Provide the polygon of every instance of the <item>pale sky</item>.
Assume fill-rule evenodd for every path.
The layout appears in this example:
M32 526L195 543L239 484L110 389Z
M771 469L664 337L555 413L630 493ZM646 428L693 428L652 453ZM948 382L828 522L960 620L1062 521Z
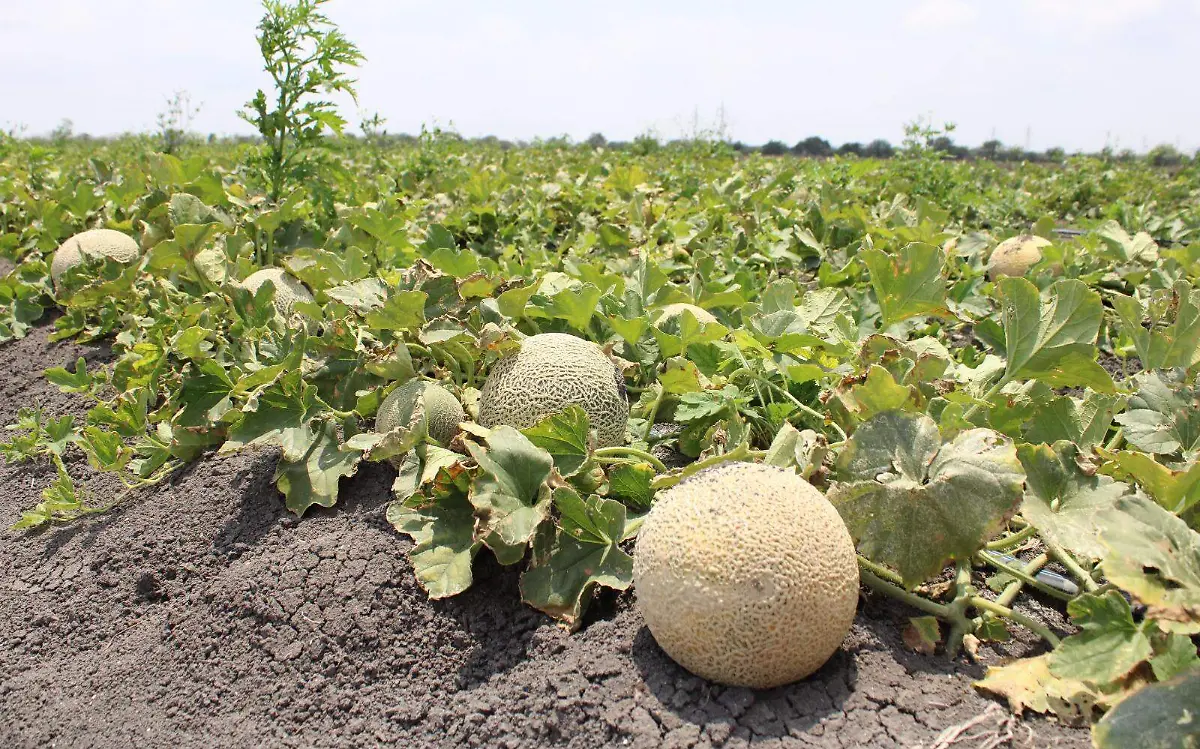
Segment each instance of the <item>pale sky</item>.
M610 139L629 139L648 130L669 139L715 123L722 109L730 138L754 144L820 135L835 144L884 137L898 144L906 123L921 115L958 123L955 141L973 146L994 136L1008 144L1094 150L1107 144L1139 150L1164 142L1191 152L1200 147L1199 55L1200 0L942 0L830 2L719 2L710 0L493 2L389 0L333 0L326 11L369 58L358 72L359 110L385 115L389 132L418 133L422 124L451 126L464 135L524 139L565 135L580 141L598 130ZM203 133L250 133L234 112L266 82L253 33L262 8L253 0L0 0L0 127L25 126L30 134L45 133L68 117L77 131L98 134L152 130L169 94L182 88L203 106L192 128ZM355 126L361 120L352 105L342 111Z

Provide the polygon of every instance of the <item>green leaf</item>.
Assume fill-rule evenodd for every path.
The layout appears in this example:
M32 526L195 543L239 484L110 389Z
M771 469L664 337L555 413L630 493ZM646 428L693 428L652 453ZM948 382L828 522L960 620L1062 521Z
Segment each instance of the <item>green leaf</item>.
M1099 541L1107 551L1102 561L1103 570L1109 581L1127 591L1147 607L1147 617L1155 619L1164 630L1191 634L1200 633L1200 534L1188 528L1184 521L1143 496L1131 495L1120 499L1101 527Z
M1147 311L1139 300L1126 296L1114 296L1112 303L1120 318L1122 332L1131 337L1143 366L1147 370L1176 367L1187 367L1194 363L1200 350L1200 290L1194 290L1187 281L1179 280L1170 289L1166 299L1151 300L1150 329L1143 327L1143 320ZM1163 315L1154 314L1158 309L1163 309Z
M1130 492L1130 487L1105 476L1091 475L1083 470L1078 463L1082 458L1078 447L1064 440L1051 446L1023 444L1017 448L1018 456L1027 475L1027 489L1021 508L1022 515L1037 528L1045 538L1074 553L1094 559L1100 558L1105 552L1096 539L1100 524L1114 507L1118 499Z
M297 440L290 451L286 448L277 466L274 477L279 489L285 496L288 509L301 516L313 504L331 508L336 503L338 495L338 485L341 478L353 476L362 458L361 451L345 448L338 442L336 426L327 422L318 422L315 429L304 428L307 433L307 445Z
M944 311L946 292L946 281L944 275L945 256L940 248L918 242L906 244L898 253L890 254L874 248L861 251L860 256L870 271L870 282L880 306L884 328L914 316Z
M1133 479L1164 508L1181 516L1191 508L1200 504L1200 463L1194 463L1185 470L1175 470L1162 465L1151 456L1140 452L1121 451L1110 454L1115 465L1120 469L1120 473Z
M448 491L432 498L416 495L405 502L395 501L387 507L387 520L398 531L411 537L415 545L407 553L419 583L432 599L439 599L455 595L468 589L473 581L472 562L481 544L474 539L474 509L464 492Z
M126 447L120 435L114 432L107 431L93 426L86 427L80 437L79 444L87 456L89 463L93 469L98 471L113 472L118 471L124 467L132 456L132 451Z
M540 279L525 286L510 289L500 294L496 299L497 305L501 313L512 319L518 319L525 316L525 308L531 298L537 291L540 285Z
M1093 742L1098 749L1195 749L1200 743L1200 671L1193 670L1165 683L1149 685L1123 700L1099 721L1093 729Z
M220 419L231 407L230 395L236 386L224 368L218 363L210 359L195 362L184 377L177 395L178 402L182 407L173 420L174 424L185 427L200 427L208 425Z
M627 506L639 511L648 510L652 504L655 492L652 487L652 481L658 474L649 463L619 463L611 467L608 475L609 483L608 496L621 502Z
M1081 400L1065 396L1057 396L1047 404L1038 407L1022 428L1023 435L1028 442L1049 444L1062 440L1074 441L1081 449L1087 449L1102 443L1112 423L1114 415L1123 400L1118 396L1090 392Z
M545 313L550 317L564 320L569 325L579 331L585 331L596 311L597 305L602 295L601 290L592 284L584 284L577 289L567 288L563 289L549 298L548 303L540 305Z
M87 372L85 357L78 357L75 367L75 372L71 372L62 367L47 368L44 373L45 378L51 383L58 386L62 392L85 393L90 392L92 385L92 375Z
M840 482L827 495L843 517L860 550L870 559L897 568L906 586L912 588L936 574L948 560L967 560L995 535L1020 504L1024 475L1010 440L989 429L975 429L962 432L950 442L943 444L935 422L926 416L892 411L880 414L859 426L837 460Z
M1186 374L1181 370L1141 373L1133 379L1139 391L1129 399L1128 410L1114 418L1124 428L1126 441L1143 451L1155 454L1170 454L1181 450L1190 452L1200 449L1200 396L1195 389L1188 386Z
M851 387L851 396L856 403L859 416L865 419L886 411L906 409L913 394L910 388L897 384L887 369L878 365L871 365L864 383Z
M552 456L555 467L562 476L569 477L577 473L587 462L590 455L589 424L586 412L578 406L570 406L561 412L544 419L534 426L522 431L532 444L546 451Z
M341 285L325 290L326 295L331 299L346 305L360 314L365 314L384 305L387 298L387 287L379 278L368 278Z
M552 499L562 515L562 528L557 528L548 523L537 535L532 562L520 579L523 601L561 621L574 631L581 626L583 615L597 585L623 591L632 584L633 561L618 545L625 536L626 510L621 503L592 495L585 503L571 488L557 488Z
M806 479L810 478L822 465L828 450L828 445L825 437L810 429L798 430L789 423L785 422L777 433L770 446L764 459L765 464L796 470Z
M439 247L426 257L430 263L440 271L458 279L463 279L476 272L479 268L478 258L470 249L461 251L447 247Z
M1197 650L1197 646L1189 636L1172 633L1164 636L1160 645L1155 648L1156 652L1150 659L1150 664L1156 679L1160 681L1166 681L1190 670L1200 668L1200 655Z
M470 500L476 509L479 523L476 535L494 552L501 564L513 564L520 561L539 524L547 517L550 506L550 490L546 483L553 467L553 458L511 426L500 426L490 431L486 449L471 441L467 442L468 450L481 469L471 487Z
M283 448L286 456L293 460L304 454L312 443L312 434L308 422L316 406L316 388L302 380L300 371L294 370L260 393L253 396L241 409L242 417L230 431L229 437L219 450L224 454L252 445L277 445Z
M425 323L425 306L428 295L422 291L396 291L382 307L373 310L367 314L365 321L372 329L398 331L420 329Z
M199 360L209 358L213 345L209 339L215 337L215 330L199 326L192 326L180 331L171 339L172 349L180 356L186 359Z
M1059 280L1051 287L1047 303L1042 304L1036 287L1026 279L1007 277L998 283L1001 301L1007 360L1005 374L1006 379L1036 379L1053 386L1083 386L1107 393L1113 392L1114 386L1109 375L1095 360L1095 340L1104 314L1099 294L1076 279Z
M1076 680L1103 686L1122 679L1151 656L1151 644L1144 627L1134 623L1131 606L1118 591L1109 591L1102 595L1083 594L1068 603L1068 612L1080 632L1063 640L1051 654L1049 665L1051 673L1057 677Z

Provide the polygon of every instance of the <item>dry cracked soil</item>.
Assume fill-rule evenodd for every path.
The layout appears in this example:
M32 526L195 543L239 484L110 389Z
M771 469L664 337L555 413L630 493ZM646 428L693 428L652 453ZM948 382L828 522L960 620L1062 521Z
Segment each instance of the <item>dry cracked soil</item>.
M417 585L404 554L410 544L384 521L392 469L372 464L344 483L339 507L290 516L270 480L276 456L265 451L204 457L161 485L100 516L41 533L0 532L0 747L459 747L903 747L1088 746L1087 732L1039 719L1018 720L970 687L984 665L908 652L898 636L909 612L878 599L864 598L855 624L839 653L811 678L784 688L756 692L711 684L677 667L658 649L628 595L599 601L585 630L571 636L519 601L517 573L480 558L474 588L455 599L431 603ZM42 370L84 357L96 363L110 357L106 347L48 342L48 326L0 349L0 423L11 424L21 406L85 416L81 402L43 381ZM0 461L0 523L8 527L54 477L51 466ZM76 458L69 466L100 499L118 489ZM1030 643L1017 639L1003 651L984 651L985 661L1029 652Z

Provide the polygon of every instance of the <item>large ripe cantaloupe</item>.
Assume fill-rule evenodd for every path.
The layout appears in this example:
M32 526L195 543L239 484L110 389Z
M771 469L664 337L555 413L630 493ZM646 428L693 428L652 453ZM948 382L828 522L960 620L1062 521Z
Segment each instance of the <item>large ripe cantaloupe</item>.
M581 407L587 414L591 428L596 431L599 446L615 446L624 442L629 411L623 378L613 361L595 343L567 334L549 333L535 335L523 340L519 351L496 362L491 369L480 394L479 421L485 427L504 425L525 429L572 406Z
M1048 239L1034 235L1018 235L1005 240L998 245L989 257L988 274L990 280L995 281L1002 277L1024 277L1034 265L1042 260L1042 248L1052 244Z
M140 255L140 248L133 238L119 231L108 229L93 229L76 234L69 238L59 246L53 256L50 269L52 278L56 291L62 292L62 276L69 270L82 264L86 258L92 259L107 258L123 264L133 263Z
M273 304L278 314L285 318L291 315L297 302L313 302L313 297L303 283L280 268L271 268L261 269L249 275L240 284L253 294L269 280L274 283L275 291Z
M768 688L796 681L818 669L837 649L848 632L856 611L859 578L854 544L839 514L820 492L793 472L754 463L728 463L704 470L660 495L639 533L634 558L634 582L639 607L655 640L671 658L693 673L725 685Z

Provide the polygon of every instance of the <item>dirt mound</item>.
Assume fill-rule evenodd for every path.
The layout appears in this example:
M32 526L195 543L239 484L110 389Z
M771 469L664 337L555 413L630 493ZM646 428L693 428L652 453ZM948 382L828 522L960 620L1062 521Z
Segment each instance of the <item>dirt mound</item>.
M766 693L717 687L678 668L658 650L627 595L604 604L583 632L568 636L519 600L515 573L481 560L472 590L446 602L430 602L418 587L403 553L409 544L383 520L393 469L366 465L346 484L339 508L313 512L299 522L287 513L270 480L276 456L263 451L204 458L164 485L107 514L46 533L0 535L0 638L1 747L144 747L547 746L930 746L941 730L974 721L956 748L1011 734L1013 746L1087 746L1087 733L1042 721L1019 723L968 687L982 668L905 652L897 635L905 613L877 600L865 603L843 650L811 679ZM21 406L41 406L51 414L79 408L77 403L40 379L41 370L83 356L103 360L106 348L47 344L45 327L0 351L0 417L10 422ZM0 464L0 522L9 525L51 479L50 467ZM97 495L112 488L93 480Z

